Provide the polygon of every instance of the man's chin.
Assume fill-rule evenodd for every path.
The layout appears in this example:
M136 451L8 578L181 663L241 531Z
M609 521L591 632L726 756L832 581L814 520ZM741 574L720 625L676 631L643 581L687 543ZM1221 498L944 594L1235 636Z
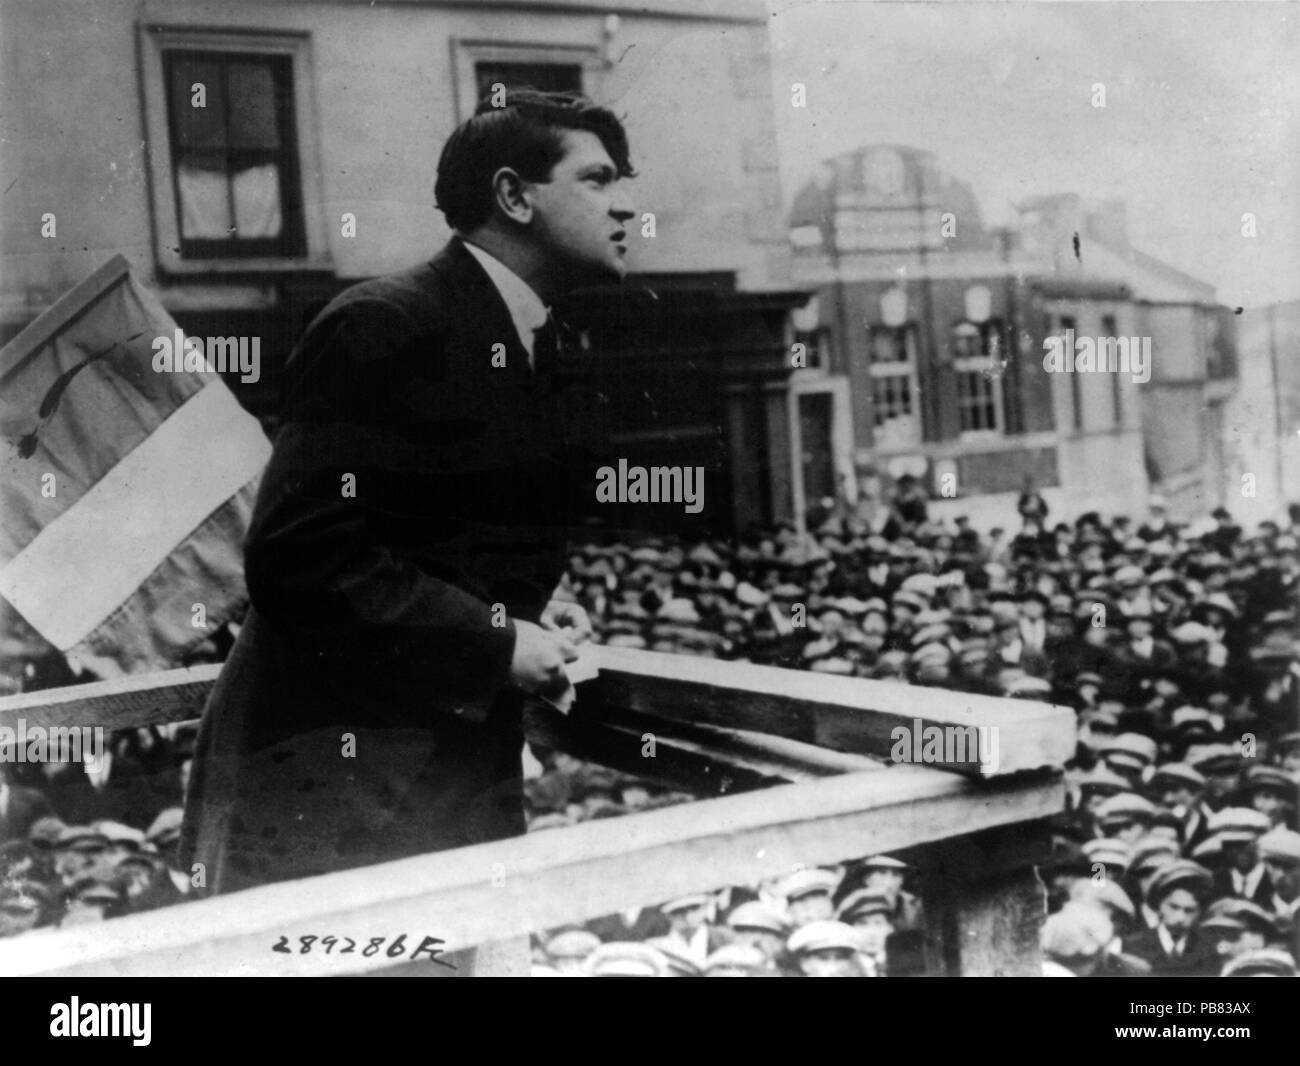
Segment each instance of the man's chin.
M571 264L562 269L563 289L569 291L619 284L624 281L628 271L625 263L602 261L598 263L587 262L579 264Z

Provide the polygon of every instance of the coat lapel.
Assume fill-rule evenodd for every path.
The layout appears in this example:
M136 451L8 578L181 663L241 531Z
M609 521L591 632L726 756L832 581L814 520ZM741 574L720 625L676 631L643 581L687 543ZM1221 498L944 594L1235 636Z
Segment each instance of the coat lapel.
M465 336L468 342L466 355L472 361L481 357L485 368L496 374L505 374L513 380L526 381L532 378L527 351L523 346L509 310L497 287L459 237L453 237L429 264L441 284L452 296L447 305L458 321L465 323ZM506 344L506 368L493 367L491 361L493 346L499 343Z

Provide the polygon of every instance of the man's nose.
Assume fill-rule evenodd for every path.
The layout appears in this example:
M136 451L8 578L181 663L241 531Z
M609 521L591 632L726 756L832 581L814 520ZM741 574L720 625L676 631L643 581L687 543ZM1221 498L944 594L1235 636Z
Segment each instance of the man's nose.
M610 214L613 218L621 223L625 223L635 217L635 212L629 196L621 190L616 190L615 197L610 209Z

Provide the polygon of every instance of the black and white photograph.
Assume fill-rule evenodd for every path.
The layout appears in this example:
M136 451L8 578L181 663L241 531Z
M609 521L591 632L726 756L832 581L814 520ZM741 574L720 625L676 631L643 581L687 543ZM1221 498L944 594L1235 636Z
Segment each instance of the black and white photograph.
M1300 973L1300 5L1288 2L941 2L826 0L0 0L0 977L1129 977L1124 1008L1099 1013L1082 1046L1165 1037L1250 1044L1249 996L1218 978ZM65 996L52 980L34 1033L149 1044L149 1010Z

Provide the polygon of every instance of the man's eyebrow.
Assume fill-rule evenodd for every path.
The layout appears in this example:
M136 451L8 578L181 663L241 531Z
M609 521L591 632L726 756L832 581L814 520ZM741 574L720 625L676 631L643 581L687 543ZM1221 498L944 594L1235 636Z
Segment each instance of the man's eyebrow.
M579 173L581 177L600 176L613 180L616 174L616 170L612 165L605 163L592 163L582 168Z

